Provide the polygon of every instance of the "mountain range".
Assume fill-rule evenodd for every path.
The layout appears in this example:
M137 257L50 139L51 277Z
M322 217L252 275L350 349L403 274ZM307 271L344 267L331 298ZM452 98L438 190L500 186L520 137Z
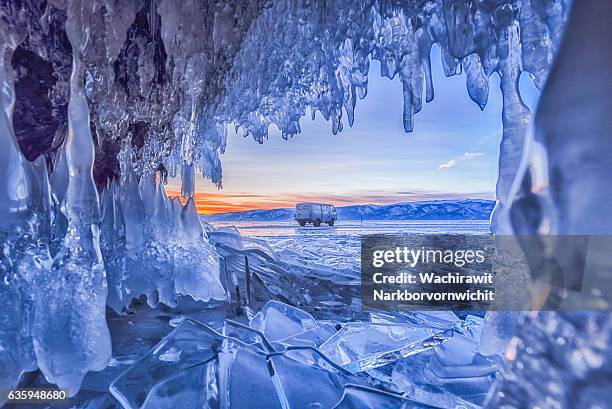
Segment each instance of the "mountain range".
M488 220L496 201L480 199L465 199L463 200L443 200L397 203L398 204L378 205L368 204L337 207L338 220ZM241 212L234 212L203 215L203 219L209 221L284 221L293 220L294 208L281 208L268 210L253 210Z

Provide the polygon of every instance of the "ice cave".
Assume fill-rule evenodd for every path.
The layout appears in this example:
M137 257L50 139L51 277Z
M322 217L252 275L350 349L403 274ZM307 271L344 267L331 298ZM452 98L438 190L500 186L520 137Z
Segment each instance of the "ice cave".
M70 401L49 404L48 408L233 408L609 408L612 382L612 317L608 311L489 312L484 316L446 312L380 313L361 310L355 277L345 270L320 268L279 257L260 241L240 236L236 230L214 228L199 219L192 197L196 172L220 186L228 128L237 129L265 145L270 125L277 126L286 140L300 133L300 118L321 113L334 135L359 120L353 110L367 95L369 74L402 80L404 130L411 133L423 103L434 100L430 55L433 44L440 46L445 76L467 75L466 93L482 110L486 106L491 76L499 76L503 98L503 130L492 232L509 234L606 235L612 231L611 179L612 1L589 0L0 0L0 245L0 389L54 386L68 390ZM522 101L518 86L520 75L529 75L543 94L533 113ZM165 195L167 178L181 177L183 201ZM369 68L372 60L380 61L380 71Z

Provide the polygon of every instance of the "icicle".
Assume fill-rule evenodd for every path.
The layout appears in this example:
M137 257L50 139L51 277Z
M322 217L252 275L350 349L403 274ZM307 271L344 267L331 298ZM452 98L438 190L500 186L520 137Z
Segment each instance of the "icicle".
M476 103L477 103L481 110L485 108L488 100L489 86L489 81L480 63L480 60L477 54L471 54L463 59L462 64L467 77L467 87L470 98Z
M0 388L5 389L15 388L22 374L35 369L34 354L31 338L30 325L32 318L32 287L35 282L34 277L40 268L35 262L34 253L29 254L29 248L34 244L29 237L36 237L37 232L32 230L30 215L33 197L30 165L24 158L16 142L12 124L12 118L15 96L9 63L13 50L0 27L0 181L0 278ZM5 402L0 398L0 406Z
M3 146L0 150L0 177L2 181L0 188L0 204L3 215L0 219L0 229L7 231L10 225L21 220L27 216L31 202L31 183L28 179L28 165L17 144L13 130L12 117L15 100L15 95L12 80L9 75L10 65L8 65L12 51L7 44L0 43L0 142Z
M498 180L496 186L497 205L491 217L492 231L499 234L510 234L511 230L506 209L506 203L522 154L524 140L531 116L531 113L520 97L518 86L520 75L520 50L518 26L514 23L501 30L507 34L500 37L498 47L501 56L499 64L499 69L501 76L501 87L503 98L502 120L504 126L500 148ZM512 13L510 9L505 13Z
M434 97L434 89L431 68L431 62L430 53L433 42L428 32L422 26L416 33L416 35L421 63L424 71L426 87L426 102L431 102Z
M68 165L66 161L65 146L63 143L57 150L54 169L50 177L50 180L54 196L58 203L63 202L67 190L69 177L68 172Z
M416 42L415 43L414 34L411 23L409 19L403 19L403 23L402 27L403 33L400 49L405 54L401 62L400 69L400 78L402 82L403 90L403 123L405 132L412 132L414 126L413 115L421 110L423 82L424 78L420 59Z
M118 192L116 181L113 181L109 187L103 192L101 200L102 214L100 231L101 229L101 249L107 275L108 290L107 305L113 309L117 314L123 314L127 302L124 299L124 293L126 277L124 252L125 236L125 229L122 222L123 218L118 200L120 196Z
M189 199L194 195L195 191L195 168L193 164L188 164L185 162L183 162L181 176L182 176L181 195L185 198Z
M68 111L68 134L65 141L66 162L69 170L68 185L61 209L68 221L68 228L61 247L54 259L52 267L40 280L41 284L37 296L34 342L38 364L49 381L69 390L70 395L74 395L79 389L83 378L88 371L105 369L111 354L110 335L106 324L105 315L107 290L105 272L99 245L99 213L98 196L92 174L94 155L94 146L90 128L89 107L83 91L83 69L80 55L86 43L86 24L82 15L91 12L88 2L74 1L68 7L67 33L73 47L73 60Z
M123 223L125 230L126 247L128 251L136 251L144 245L143 239L144 225L144 204L141 196L136 178L131 162L131 147L129 142L124 145L119 157L121 172L120 184L118 190L120 198L121 213L123 217Z

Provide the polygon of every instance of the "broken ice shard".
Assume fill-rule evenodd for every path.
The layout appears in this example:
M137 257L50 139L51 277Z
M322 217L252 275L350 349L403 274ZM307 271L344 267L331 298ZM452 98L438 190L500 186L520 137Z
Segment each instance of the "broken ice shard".
M474 405L481 405L501 368L501 356L484 356L478 353L479 340L456 332L453 337L422 354L399 360L394 366L392 374L392 381L403 391L410 394L418 394L422 402L432 404L446 402L445 404L461 401L470 402ZM470 326L474 327L480 325L480 321L476 320ZM476 331L472 328L470 335Z
M282 408L271 377L265 355L248 348L240 348L234 353L219 353L219 365L221 394L221 402L227 402L226 409L257 409L261 408L278 409Z
M186 403L201 400L203 392L193 391L194 388L199 390L206 387L210 370L214 370L217 354L221 349L223 342L223 337L205 325L190 319L185 319L168 335L157 344L151 352L139 360L111 383L110 390L113 395L124 407L133 409L142 408L156 409L161 407L174 408L182 399L186 399L184 407L198 407ZM214 384L209 386L214 389Z
M316 349L308 347L291 347L282 352L270 354L269 359L272 378L283 408L288 409L305 409L314 407L331 408L342 398L344 387L347 383L356 384L363 383L359 379L335 364L327 358Z
M320 349L327 357L351 372L356 373L383 366L400 358L419 353L432 347L452 336L452 330L443 331L426 327L420 327L410 324L378 324L367 322L351 322L344 325L342 329L326 341Z
M250 322L251 327L260 331L264 334L269 341L278 341L304 332L319 326L311 315L295 307L272 300L265 304L259 313Z

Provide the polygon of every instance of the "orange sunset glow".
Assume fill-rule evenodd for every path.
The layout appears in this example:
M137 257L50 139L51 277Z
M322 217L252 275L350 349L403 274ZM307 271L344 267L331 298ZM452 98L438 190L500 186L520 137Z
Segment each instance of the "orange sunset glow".
M261 198L256 195L225 194L221 193L196 193L194 196L197 211L202 214L209 214L229 212L238 212L250 210L279 208L286 207L290 207L294 206L295 202L290 202L286 200L276 200L269 198ZM172 198L178 196L183 203L184 201L179 191L168 191L167 195Z
M330 202L341 205L354 204L355 197L339 197L341 196L328 197L301 195L287 195L282 199L269 196L265 196L254 194L235 194L213 193L196 193L194 196L197 211L202 214L209 214L231 212L239 212L251 210L259 210L281 208L289 208L294 207L297 202L309 201ZM178 196L184 204L185 201L178 191L168 191L167 195L172 198Z
M316 202L331 203L337 206L346 206L360 204L384 205L410 201L446 199L463 199L467 197L476 198L490 199L489 193L475 193L467 195L461 194L443 194L431 192L425 193L410 192L410 195L400 193L390 194L381 194L377 192L366 193L327 195L308 195L286 194L275 196L271 196L252 193L234 193L230 194L205 192L199 192L194 195L197 211L202 214L208 214L232 212L239 212L251 210L267 210L281 208L293 208L298 202ZM170 190L166 194L171 198L179 196L184 205L185 201L178 191Z

